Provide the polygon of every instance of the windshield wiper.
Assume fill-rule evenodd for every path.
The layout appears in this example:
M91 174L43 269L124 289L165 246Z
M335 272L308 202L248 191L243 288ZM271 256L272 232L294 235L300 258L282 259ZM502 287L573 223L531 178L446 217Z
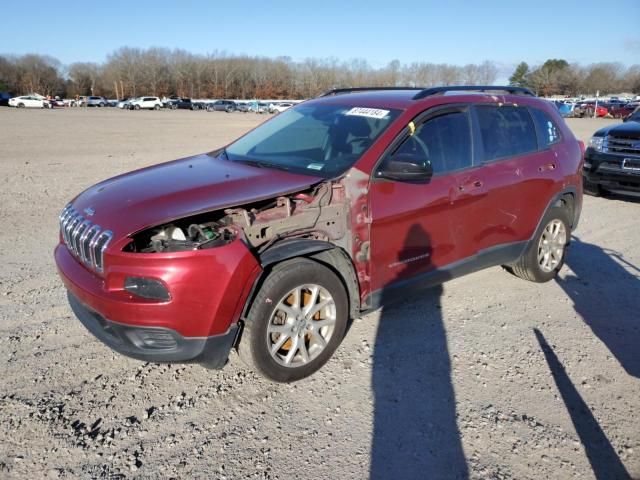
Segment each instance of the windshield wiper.
M247 160L232 160L241 163L246 164L260 168L270 168L288 171L291 169L285 165L274 163L268 162L260 160L246 159ZM226 156L226 151L225 154Z

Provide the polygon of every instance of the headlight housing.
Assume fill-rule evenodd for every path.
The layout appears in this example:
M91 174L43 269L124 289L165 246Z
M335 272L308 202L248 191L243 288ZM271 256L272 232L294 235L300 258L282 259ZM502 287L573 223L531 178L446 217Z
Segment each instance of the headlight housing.
M603 152L604 142L604 137L602 136L592 136L589 142L589 147L599 152Z

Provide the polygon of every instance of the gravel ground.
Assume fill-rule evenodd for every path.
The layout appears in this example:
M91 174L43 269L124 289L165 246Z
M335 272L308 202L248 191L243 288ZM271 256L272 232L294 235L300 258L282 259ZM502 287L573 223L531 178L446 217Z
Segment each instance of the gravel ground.
M620 198L585 198L583 216L567 263L557 281L539 285L520 280L495 267L448 283L406 303L356 320L334 358L315 376L292 385L272 385L245 368L235 355L222 371L209 371L197 365L162 365L143 363L113 353L90 335L72 315L51 254L57 239L57 215L68 199L96 181L138 167L214 149L263 119L256 115L180 111L136 112L101 109L38 111L1 108L0 117L2 131L0 209L0 366L0 478L282 478L498 478L640 478L640 324L640 262L638 201ZM608 120L572 120L573 131L583 140Z

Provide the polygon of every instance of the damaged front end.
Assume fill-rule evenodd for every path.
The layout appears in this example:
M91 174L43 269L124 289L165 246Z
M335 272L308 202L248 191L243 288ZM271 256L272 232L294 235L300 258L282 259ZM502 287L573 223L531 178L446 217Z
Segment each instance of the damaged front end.
M251 249L259 253L281 239L306 238L331 242L350 252L350 240L347 234L348 205L343 184L339 181L327 181L301 192L224 210L203 213L176 220L138 232L132 236L132 241L123 249L129 252L150 253L173 252L213 248L227 244L238 238L242 239Z

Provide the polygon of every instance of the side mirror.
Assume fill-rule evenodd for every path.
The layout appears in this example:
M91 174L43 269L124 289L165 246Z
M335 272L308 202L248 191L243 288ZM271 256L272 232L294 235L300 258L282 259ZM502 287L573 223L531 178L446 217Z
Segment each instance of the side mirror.
M386 160L381 166L377 173L377 177L400 181L422 182L426 182L430 180L433 174L433 169L430 161L422 155L408 154L402 153L393 156Z

